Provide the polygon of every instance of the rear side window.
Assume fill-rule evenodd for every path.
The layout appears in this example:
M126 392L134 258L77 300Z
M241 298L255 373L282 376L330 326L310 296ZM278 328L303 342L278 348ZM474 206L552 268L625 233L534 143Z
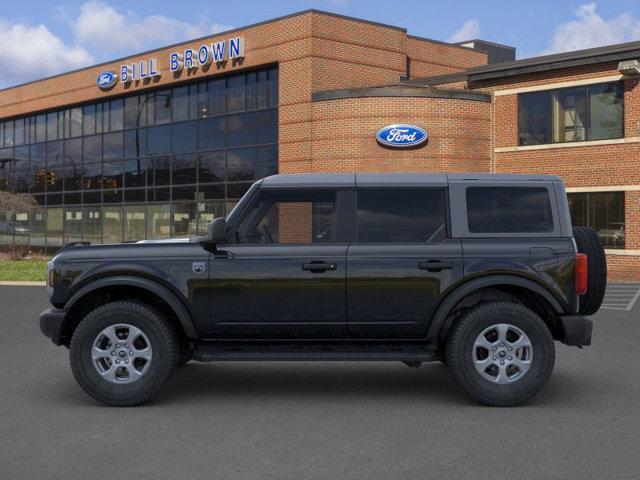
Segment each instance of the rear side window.
M436 243L441 241L446 237L445 216L444 190L440 189L364 189L357 192L357 237L359 243Z
M553 219L548 189L541 187L472 187L466 189L466 200L469 231L473 233L519 233L550 232L554 230Z

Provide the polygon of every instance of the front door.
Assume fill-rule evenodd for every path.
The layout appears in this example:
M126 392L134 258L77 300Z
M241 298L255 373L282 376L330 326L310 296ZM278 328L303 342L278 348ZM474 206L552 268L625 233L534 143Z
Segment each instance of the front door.
M346 337L346 300L345 292L347 243L337 243L337 190L260 190L230 233L230 244L218 246L211 263L212 279L211 289L212 315L216 338L273 339L333 339Z
M397 339L425 338L430 318L442 297L442 292L463 278L463 260L460 240L448 238L446 215L445 188L424 188L370 189L357 190L356 241L349 246L347 258L347 301L348 329L350 338Z

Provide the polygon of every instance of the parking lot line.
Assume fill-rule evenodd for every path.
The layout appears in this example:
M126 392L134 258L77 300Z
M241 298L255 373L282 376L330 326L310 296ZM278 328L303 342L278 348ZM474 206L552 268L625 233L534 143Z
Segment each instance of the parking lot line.
M640 298L640 285L636 284L608 284L602 306L603 309L622 310L628 311L632 310Z

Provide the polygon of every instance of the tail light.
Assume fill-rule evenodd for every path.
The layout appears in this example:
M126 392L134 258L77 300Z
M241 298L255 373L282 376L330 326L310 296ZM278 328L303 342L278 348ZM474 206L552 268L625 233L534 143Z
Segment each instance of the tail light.
M588 279L587 266L587 255L581 253L575 254L575 290L577 295L584 295L587 291L587 283Z

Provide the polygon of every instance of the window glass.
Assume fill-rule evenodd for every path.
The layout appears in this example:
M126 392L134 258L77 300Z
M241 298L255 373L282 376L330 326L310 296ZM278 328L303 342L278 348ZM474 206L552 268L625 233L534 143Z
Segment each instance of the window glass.
M14 154L15 163L13 169L13 187L17 193L27 193L29 188L29 145L25 145L20 147L15 147Z
M225 146L225 117L214 117L210 118L199 120L198 131L198 150L212 150L226 147Z
M96 133L103 133L104 131L108 131L109 118L108 117L108 103L100 103L95 105L96 110L95 114L96 126Z
M4 144L4 123L0 123L0 148L2 148Z
M30 193L43 193L46 189L47 179L46 158L47 154L46 149L46 144L34 144L30 146L30 165L29 169L30 183ZM60 153L57 151L52 151L51 156L55 158Z
M64 225L65 243L76 241L82 241L82 211L81 207L66 207L64 211Z
M14 121L4 122L4 145L5 147L9 147L14 145Z
M519 145L531 145L549 143L551 142L551 131L552 127L551 116L551 92L538 92L519 96Z
M623 136L623 91L622 84L618 83L599 85L590 88L590 139L595 140L613 138L619 138Z
M203 235L207 234L207 229L208 223L212 222L216 218L225 216L225 202L221 201L206 201L200 203L203 208L199 208L198 235Z
M206 83L200 83L196 85L197 89L197 97L196 110L195 114L192 118L202 118L207 116L207 87Z
M568 193L572 224L580 226L588 226L596 230L605 248L614 249L624 249L626 233L625 224L625 192L599 192L595 193Z
M171 157L167 156L160 156L152 158L153 164L153 186L159 186L168 185L170 184L171 162ZM152 179L148 178L148 182Z
M25 119L18 119L14 121L14 145L23 145L25 142ZM46 137L45 138L38 141L45 141ZM39 117L44 118L44 115Z
M123 163L120 159L119 161L105 161L103 165L102 177L102 188L112 190L117 189L122 187L123 175Z
M146 201L146 190L142 188L136 189L128 189L124 190L124 203L138 203Z
M273 109L269 110L258 112L258 137L257 142L258 144L277 143L277 110Z
M109 126L109 131L118 131L123 129L123 102L122 98L117 100L114 100L109 103L109 119L110 117Z
M146 216L146 226L147 238L152 239L169 238L170 234L170 209L169 204L159 204L155 205L147 205Z
M235 75L227 78L226 99L226 112L232 112L243 111L245 108L245 75Z
M145 239L145 205L128 205L124 207L124 241L135 241Z
M47 124L46 119L46 115L39 115L35 117L36 119L36 142L42 142L46 141L46 130ZM21 136L20 143L22 143L24 133L23 124L22 122L16 122L16 131L15 129L16 139L16 144L18 144L18 135L21 131ZM20 130L17 127L20 126Z
M227 154L227 177L228 181L252 181L256 179L256 152L255 148L244 148L246 149L229 150Z
M178 155L173 157L172 164L172 183L176 185L179 184L196 184L196 178L197 164L195 154L189 155Z
M183 122L172 125L172 149L174 153L184 153L196 151L197 129L197 121L191 121L189 122Z
M151 127L147 129L147 145L149 155L156 155L170 153L170 127L167 125L163 126Z
M237 147L256 144L256 115L253 111L249 113L246 113L227 116L227 143L228 147Z
M189 87L185 86L184 87L174 88L172 92L172 113L174 122L187 120L189 118L188 113L188 97Z
M111 189L109 190L104 190L102 193L103 203L110 203L114 204L118 203L122 203L123 199L123 190L119 189Z
M102 160L102 135L95 135L93 136L88 136L83 138L83 152L82 156L85 163L97 162Z
M532 145L550 143L573 142L618 138L623 136L624 121L623 117L624 91L622 82L617 82L574 88L568 88L539 92L519 94L518 129L519 145Z
M102 212L100 206L84 207L83 210L83 240L92 242L93 243L102 243Z
M202 193L205 199L225 199L225 184L211 184L209 185L198 185L198 191Z
M90 105L83 107L83 135L92 135L96 133L96 118L95 105Z
M552 105L553 113L553 142L568 142L585 141L587 138L587 128L588 124L587 109L587 88L573 88L569 89L563 89L554 93Z
M173 204L173 230L172 237L188 237L196 235L197 229L197 211L195 202L189 202L185 203L182 202Z
M47 114L47 140L51 141L58 139L58 112L54 112Z
M442 241L446 236L444 201L444 193L442 189L362 189L357 192L357 237L359 243L436 243Z
M118 206L110 206L108 207L104 207L103 212L104 217L103 222L103 243L122 243L122 207Z
M245 182L241 183L231 183L227 184L227 198L232 199L238 200L243 197L246 192L248 191L252 184L251 182Z
M30 245L40 247L45 247L46 218L46 209L39 207L35 207L29 213L29 232L30 236L29 241Z
M274 145L275 146L259 147L257 150L257 178L263 178L267 176L273 175L278 173L277 150L278 147Z
M63 244L63 208L48 208L46 216L46 229L47 245L59 247Z
M211 116L223 114L225 111L225 85L226 83L224 79L209 81L207 87L208 90L207 115Z
M161 124L168 123L170 120L171 104L170 91L162 91L154 93L154 120L155 124Z
M193 201L195 199L196 191L196 186L185 186L187 187L174 186L172 189L172 195L171 197L173 201L184 200L189 200Z
M335 199L336 195L334 191L288 191L276 192L262 191L245 213L237 232L237 242L247 244L330 243L334 241L335 219Z
M245 110L256 110L256 72L251 72L246 74L245 100Z
M130 160L125 160L124 165L124 187L145 187L146 185L147 171L152 161L148 159L134 159ZM151 180L153 175L153 171L151 171Z
M136 129L124 132L124 156L127 158L143 156L147 155L146 137L147 129Z
M124 98L123 126L124 129L134 128L138 127L138 96L136 95L135 95Z
M83 190L91 190L100 189L101 187L102 163L83 163Z
M541 187L472 187L466 189L466 199L469 231L473 233L518 233L549 232L554 230L553 219L548 189Z
M10 189L11 179L11 175L13 160L13 149L5 149L0 151L0 189L5 190Z
M118 132L116 133L111 133L103 135L103 157L105 160L114 159L121 159L123 155L123 132Z
M46 156L47 158L45 180L47 191L50 192L62 191L65 180L65 173L62 141L55 141L46 143ZM34 161L36 154L34 150Z
M64 157L65 179L65 189L71 191L80 190L82 173L82 138L77 138L79 139L64 140Z
M78 108L74 108L69 111L69 135L67 136L73 137L82 136L82 108ZM36 136L39 137L39 136L36 132Z

